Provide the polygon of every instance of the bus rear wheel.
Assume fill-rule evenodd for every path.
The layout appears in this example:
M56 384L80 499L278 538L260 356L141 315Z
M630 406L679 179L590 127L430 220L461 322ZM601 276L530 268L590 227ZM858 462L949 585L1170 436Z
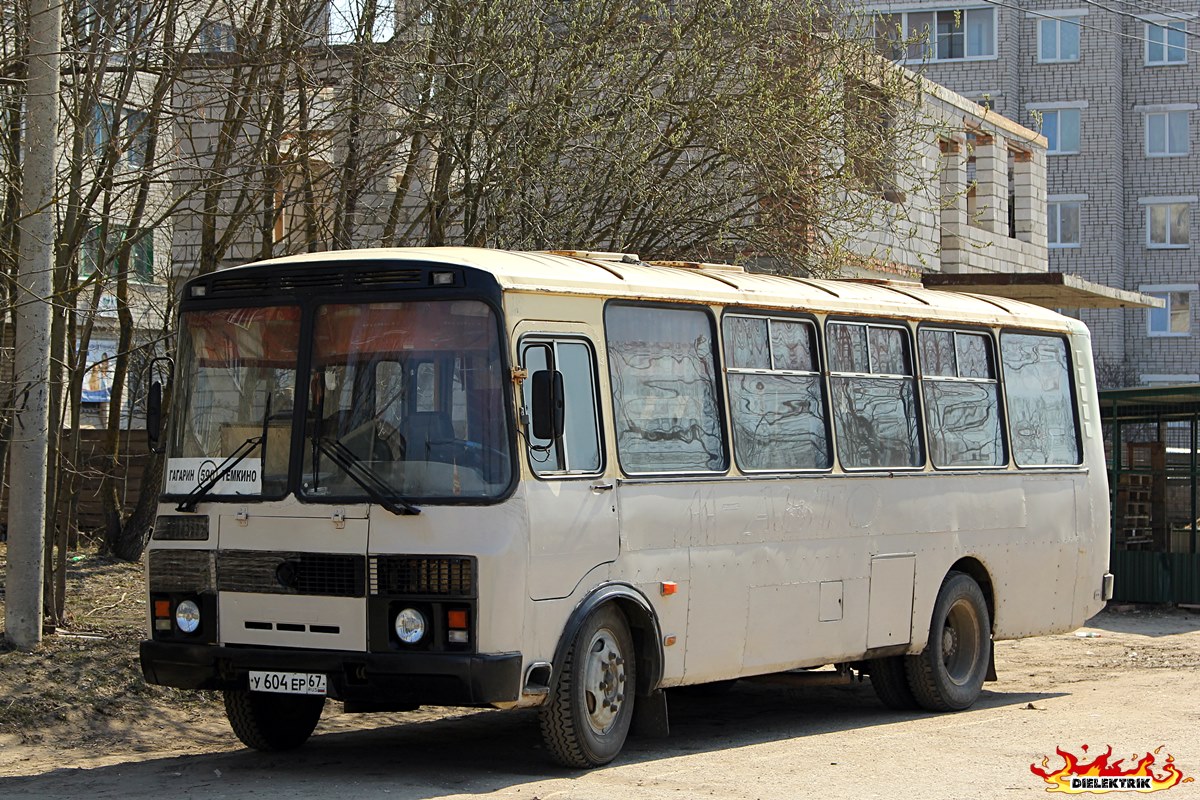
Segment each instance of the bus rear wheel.
M294 749L304 744L314 730L319 719L325 702L325 696L271 694L241 690L225 690L224 695L226 715L235 734L248 747L262 751L277 751Z
M621 750L629 732L633 709L636 683L636 667L633 643L625 618L615 606L606 605L590 615L577 632L548 698L540 710L539 719L544 742L553 760L566 767L588 768L610 763Z
M977 700L985 679L991 651L990 620L985 598L977 583L967 574L951 571L941 585L932 615L929 642L920 655L905 657L909 682L913 695L920 706L932 711L956 711L968 708Z
M904 655L874 659L868 662L868 670L872 687L880 701L887 707L894 710L913 710L921 707L910 687Z

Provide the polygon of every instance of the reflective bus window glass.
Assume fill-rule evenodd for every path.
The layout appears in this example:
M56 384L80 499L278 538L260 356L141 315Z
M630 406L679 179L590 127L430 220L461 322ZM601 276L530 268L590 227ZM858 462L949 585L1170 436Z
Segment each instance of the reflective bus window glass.
M191 490L200 480L176 481L171 478L210 461L218 465L249 439L267 434L267 445L258 444L238 466L255 473L255 481L238 486L220 484L212 489L212 494L260 494L266 497L281 497L285 492L291 451L291 425L300 337L300 309L294 305L187 312L182 315L177 374L181 380L175 391L180 399L168 451L168 480L163 489L167 494L181 494Z
M602 459L594 361L591 345L580 340L563 339L552 341L526 341L522 347L522 363L530 375L539 370L558 370L563 375L565 423L563 437L557 441L535 438L531 425L527 426L530 465L538 475L557 473L595 473L603 467ZM532 380L521 383L526 413L532 413Z
M1081 462L1071 381L1070 366L1064 340L1054 336L1030 334L1006 333L1000 338L1007 409L1014 459L1019 466L1076 465Z
M866 327L862 325L829 324L826 329L829 367L831 372L854 373L866 373L870 371L868 363L867 352Z
M724 334L726 358L730 367L750 369L769 369L771 365L771 354L768 343L767 328L767 320L749 317L726 317Z
M508 487L512 475L497 320L489 306L474 300L451 301L324 305L316 309L304 433L305 441L301 493L309 498L359 500L398 497L406 500L496 498Z
M1002 429L999 411L999 387L992 364L990 337L983 334L932 329L922 329L918 334L922 356L924 403L931 459L937 467L965 467L1000 466L1005 463Z
M731 363L728 374L728 386L735 457L741 470L778 470L827 469L831 464L821 379L815 368L815 328L810 322L726 315L722 323L724 335L741 337L745 349L751 347L745 341L753 330L762 337L761 350L766 351L769 337L772 368L747 371Z
M902 328L856 323L831 322L826 327L829 352L831 401L837 440L838 457L843 467L850 469L919 467L924 463L915 399L915 381L911 372L907 332Z
M593 362L590 346L581 342L562 341L558 345L558 369L563 373L566 416L564 437L568 455L568 466L571 471L595 472L601 465L598 419Z
M955 359L954 335L952 331L936 330L922 330L919 337L922 373L927 377L932 376L955 377L957 373Z
M605 312L615 425L620 463L627 473L711 472L724 470L728 463L722 431L720 406L716 387L713 331L708 313L702 310L609 304Z
M815 345L813 327L810 323L775 319L770 321L770 347L773 369L816 372Z

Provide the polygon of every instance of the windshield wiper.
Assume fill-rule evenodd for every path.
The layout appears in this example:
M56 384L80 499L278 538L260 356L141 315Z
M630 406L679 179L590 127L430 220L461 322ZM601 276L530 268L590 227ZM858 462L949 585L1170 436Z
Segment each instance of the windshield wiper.
M247 457L266 438L260 435L248 438L239 446L236 451L217 467L208 479L190 491L176 507L176 511L185 512L193 512L197 504L205 498L208 494L225 475Z
M406 500L391 493L391 488L375 473L364 465L361 459L339 440L321 439L314 438L314 443L319 451L324 452L336 464L380 506L396 515L417 515L421 513L419 508Z
M217 467L209 478L190 491L176 507L176 511L185 512L193 512L197 504L204 499L222 478L253 451L255 447L261 445L265 463L266 447L271 406L271 396L268 392L266 399L261 432L259 436L247 438L236 450Z

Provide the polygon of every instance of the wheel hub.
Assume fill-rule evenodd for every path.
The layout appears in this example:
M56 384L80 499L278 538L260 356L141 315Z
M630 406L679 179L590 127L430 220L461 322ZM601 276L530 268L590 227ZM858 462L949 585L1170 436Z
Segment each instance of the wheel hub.
M595 732L602 734L612 728L625 701L625 683L626 679L625 658L613 633L607 629L599 629L592 637L587 648L583 687L588 723Z

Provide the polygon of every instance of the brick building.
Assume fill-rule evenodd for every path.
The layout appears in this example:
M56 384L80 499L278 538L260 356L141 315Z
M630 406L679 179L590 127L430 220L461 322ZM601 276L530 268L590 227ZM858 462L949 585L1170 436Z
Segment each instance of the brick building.
M1105 385L1200 382L1200 350L1195 319L1198 313L1200 262L1191 241L1200 189L1200 137L1197 133L1197 102L1200 98L1200 3L1190 0L1174 3L1104 4L1074 0L1012 0L956 4L927 0L873 5L875 33L892 56L931 79L1047 136L1047 236L1050 271L1076 274L1097 283L1165 298L1166 309L1079 312L1094 334L1098 369Z

